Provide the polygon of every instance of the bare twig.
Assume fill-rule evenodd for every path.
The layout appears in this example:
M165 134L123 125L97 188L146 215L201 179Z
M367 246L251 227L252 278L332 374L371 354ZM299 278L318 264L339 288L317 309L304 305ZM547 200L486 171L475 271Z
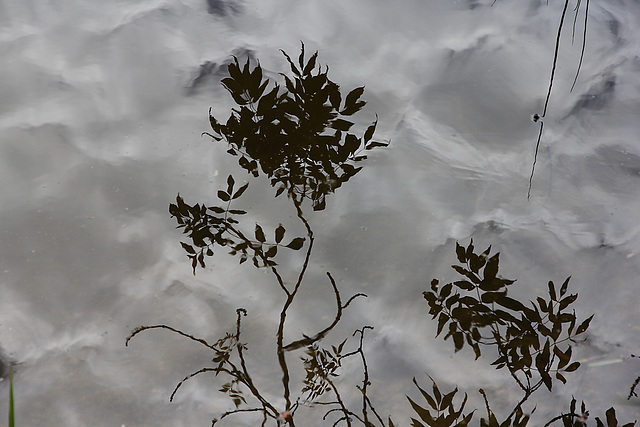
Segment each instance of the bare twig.
M544 118L546 115L552 89L557 64L560 41L562 30L566 15L569 0L565 0L565 2L558 29L556 40L552 69L550 78L548 91L545 102L543 112L540 118ZM543 129L543 121L540 119L540 131L538 136L532 169L529 184L527 196L528 201L530 198L531 186L537 160L538 151Z
M205 340L183 332L175 328L162 324L161 325L143 326L138 327L133 330L131 334L127 337L125 342L125 346L128 346L129 341L135 336L141 332L146 330L155 329L166 329L197 342L198 342L206 347L215 351L219 351L214 346L205 341Z

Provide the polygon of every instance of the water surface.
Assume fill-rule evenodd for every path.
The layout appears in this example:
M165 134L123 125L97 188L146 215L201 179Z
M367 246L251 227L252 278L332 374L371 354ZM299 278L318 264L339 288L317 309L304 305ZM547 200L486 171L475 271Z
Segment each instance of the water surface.
M317 238L306 289L291 314L291 335L317 328L318 320L333 316L333 297L324 272L331 271L345 295L365 291L370 297L353 303L330 341L338 342L366 323L374 326L365 344L372 375L372 398L400 424L409 424L410 409L403 395L415 392L409 379L429 373L445 387L458 386L471 394L483 386L497 408L508 407L517 389L485 359L474 362L470 351L453 355L451 343L433 339L436 330L421 294L433 277L452 281L455 240L501 251L501 273L519 281L514 295L529 299L571 275L580 317L595 313L588 341L578 347L576 357L588 362L551 396L542 391L534 397L541 419L567 409L571 394L587 402L594 416L615 405L620 420L640 418L637 403L624 401L639 370L639 360L601 365L638 353L638 308L640 176L638 48L640 6L632 0L591 1L585 59L574 91L569 91L579 62L583 28L579 18L573 45L569 28L564 35L529 202L526 195L539 125L530 116L543 110L562 2L459 1L455 2L311 1L121 1L46 2L8 1L0 5L0 129L0 174L3 204L0 210L0 345L16 365L15 388L18 424L30 426L203 426L231 405L212 378L202 377L183 386L173 403L167 402L175 383L211 361L209 353L191 342L160 331L147 331L125 348L124 339L137 325L166 323L212 340L234 327L236 307L248 309L244 336L253 351L249 359L264 384L279 384L272 339L281 297L269 275L218 254L195 278L179 242L181 237L166 209L179 193L193 203L213 201L228 174L249 180L223 146L199 135L208 129L208 108L225 118L233 102L219 83L232 56L256 58L271 78L288 68L279 48L296 55L301 41L330 68L330 77L345 89L365 85L367 105L358 124L365 126L379 116L377 137L392 140L391 146L372 154L362 172L328 199L328 209L308 216ZM295 219L295 212L266 185L254 182L243 201L255 221L274 224ZM8 384L2 382L2 402L7 402ZM360 375L359 366L351 366L345 374Z

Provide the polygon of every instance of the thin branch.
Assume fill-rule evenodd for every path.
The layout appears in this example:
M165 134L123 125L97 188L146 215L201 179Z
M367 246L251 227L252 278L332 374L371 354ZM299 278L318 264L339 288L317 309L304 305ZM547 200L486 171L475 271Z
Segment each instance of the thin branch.
M249 408L245 409L237 409L223 413L220 417L221 418L212 420L212 426L217 422L230 415L237 414L235 413L252 412L261 412L263 413L265 418L265 422L266 422L266 418L268 414L265 410L265 408ZM264 421L263 424L264 426Z
M278 359L283 375L282 379L283 387L283 396L285 400L287 411L291 408L290 392L289 383L290 379L283 342L284 340L284 330L288 309L293 302L302 282L308 266L314 241L313 232L308 222L304 217L300 205L301 203L294 200L294 204L298 218L302 221L305 226L309 240L309 245L306 252L304 262L293 290L291 291L286 291L287 297L280 314L280 318L277 333L277 351ZM284 284L280 285L285 289Z
M573 91L582 65L585 51L586 44L587 30L589 3L590 0L586 0L585 13L584 27L583 34L583 40L580 59L577 71L572 85L570 91ZM577 16L577 10L576 12L576 18ZM578 1L578 6L580 3Z
M540 117L544 118L546 115L551 93L557 65L560 40L569 0L565 0L565 2L558 29L555 46L554 56L548 91L545 101L543 112ZM530 194L535 167L543 128L543 123L541 120L540 130L537 142L531 174L529 181L529 186L527 196L527 200L530 200Z
M298 290L301 284L307 269L314 241L314 234L312 230L308 221L304 218L300 203L295 201L294 202L294 207L295 205L297 215L306 228L309 239L309 245L306 253L304 262L300 272L292 294L296 295L295 294Z
M202 373L209 372L215 372L217 376L218 372L225 372L231 376L235 376L233 372L225 368L218 367L220 368L203 368L197 371L190 374L181 380L175 387L170 396L169 402L173 402L175 395L184 382Z
M347 303L343 306L341 302L340 292L335 281L329 272L326 273L329 278L333 288L336 300L337 312L335 317L332 323L324 329L312 337L306 337L300 340L295 341L283 347L283 351L291 351L303 347L307 347L324 338L328 332L330 332L337 324L341 318L343 310L352 300L359 296L367 297L365 294L359 293L351 297Z
M241 322L241 317L247 315L246 309L241 308L237 309L236 335L235 338L237 342L237 349L242 369L242 372L237 372L234 376L249 388L254 397L255 397L262 403L263 407L270 409L273 413L275 417L278 413L275 407L264 398L258 389L254 384L248 370L244 356L243 350L244 350L243 344L240 342Z
M533 176L534 176L535 168L537 161L538 152L543 130L544 123L540 120L540 128L535 150L534 159L532 166L531 173L529 180L527 199L529 202L531 192Z
M361 391L363 396L362 408L365 425L370 425L367 412L367 406L369 407L380 423L380 424L384 426L384 422L373 406L372 403L367 395L367 389L370 384L368 367L363 349L363 343L365 331L368 329L374 330L372 326L363 326L362 329L356 330L353 334L360 333L359 345L357 351L360 354L364 371Z
M208 348L218 352L218 349L204 340L183 332L179 330L169 326L162 324L161 325L145 326L141 326L134 329L131 334L127 337L125 342L125 346L128 346L129 341L135 336L141 332L146 330L155 329L166 329L197 342L198 342Z
M554 56L549 86L542 117L545 117L549 101L556 69L557 64L559 47L560 43L560 39L565 18L568 4L570 0L565 0L565 4L562 13L557 35Z

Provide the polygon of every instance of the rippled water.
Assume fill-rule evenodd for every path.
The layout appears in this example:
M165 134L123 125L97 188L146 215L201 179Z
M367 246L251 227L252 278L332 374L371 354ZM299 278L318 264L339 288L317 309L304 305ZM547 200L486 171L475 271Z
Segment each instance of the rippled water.
M516 295L529 299L571 274L580 318L596 312L588 340L575 351L586 364L553 394L536 394L541 419L567 409L571 394L588 402L593 415L602 417L605 409L615 405L621 421L640 418L639 406L624 400L640 368L638 359L614 363L640 351L638 315L640 175L640 52L638 48L640 5L632 0L591 1L584 62L575 89L569 91L579 62L583 28L579 18L574 42L566 25L529 202L526 193L539 126L530 117L542 111L548 86L556 34L563 2L517 1L396 2L370 1L115 1L6 1L0 4L0 177L2 184L0 215L0 347L16 365L15 386L17 421L22 426L203 426L231 404L211 377L202 377L183 386L172 404L167 401L176 382L210 362L211 354L191 342L160 331L148 331L124 347L125 336L137 325L167 323L211 340L234 327L236 307L248 309L244 328L257 378L277 386L279 379L272 343L281 299L270 275L219 255L194 277L167 209L178 193L195 203L211 201L229 173L244 176L222 146L199 136L208 129L207 109L226 117L232 100L219 84L231 55L256 58L273 79L288 67L279 50L297 53L301 39L330 69L330 77L344 88L366 85L362 126L379 116L378 137L392 140L391 146L372 154L362 172L328 199L328 209L309 216L317 238L306 290L291 313L291 336L307 332L333 316L333 297L324 272L331 271L344 293L366 292L370 298L353 302L332 339L335 343L365 323L375 326L364 343L372 374L372 398L400 424L408 424L410 409L403 395L414 392L409 379L429 373L447 388L455 384L471 394L483 386L497 408L509 406L518 392L511 381L465 351L453 356L451 343L433 339L435 328L421 294L432 278L453 279L454 241L469 242L501 252L501 273L518 281ZM278 224L296 216L267 186L254 182L245 196L254 221ZM3 380L0 397L7 403L8 385Z

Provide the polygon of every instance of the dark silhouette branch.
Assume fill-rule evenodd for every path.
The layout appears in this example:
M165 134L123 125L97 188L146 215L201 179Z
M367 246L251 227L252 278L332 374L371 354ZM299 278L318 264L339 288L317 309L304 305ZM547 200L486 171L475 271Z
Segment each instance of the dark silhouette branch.
M183 332L175 328L162 324L161 325L141 326L133 330L131 334L127 337L125 342L125 346L128 346L129 341L135 336L141 332L146 330L155 329L166 329L204 345L204 346L217 352L219 350L212 345L205 341L205 340Z

